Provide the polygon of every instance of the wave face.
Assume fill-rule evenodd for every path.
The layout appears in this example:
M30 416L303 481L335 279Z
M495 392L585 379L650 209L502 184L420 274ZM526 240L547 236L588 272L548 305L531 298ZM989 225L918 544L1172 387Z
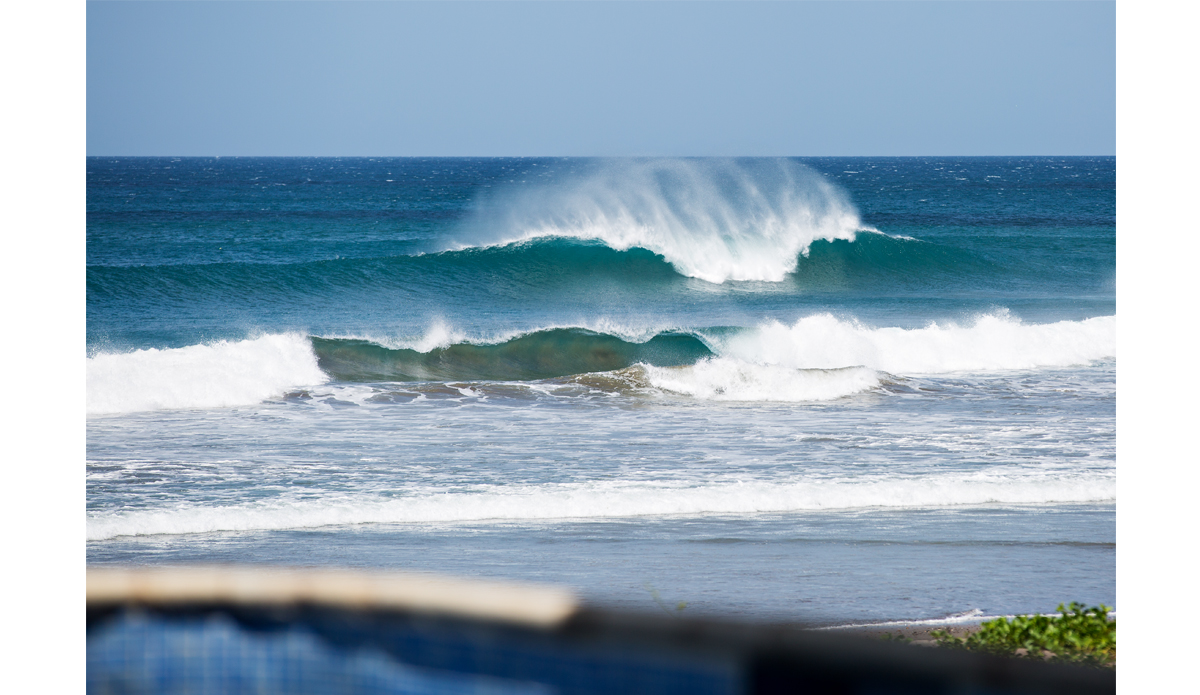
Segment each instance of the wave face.
M619 337L580 329L553 329L533 332L496 344L458 343L446 346L429 347L449 338L444 327L437 327L413 348L391 349L370 341L349 339L312 338L320 368L337 379L347 381L526 380L617 370L640 362L655 365L685 365L712 354L702 341L691 335L660 333L644 343L629 342Z
M222 341L173 349L147 349L121 354L100 354L87 359L87 414L105 414L166 409L223 407L258 403L298 386L324 383L329 379L319 368L309 340L300 334L277 334L236 342Z
M730 280L780 281L796 269L797 259L817 240L852 240L863 227L857 212L842 191L801 164L787 160L754 161L657 159L608 161L587 173L537 188L486 201L465 228L455 248L505 245L545 238L595 239L618 251L641 247L664 257L679 273L717 284Z
M161 309L191 302L202 309L212 304L236 307L241 312L261 315L272 308L322 307L330 294L365 303L384 293L414 302L444 302L448 288L466 297L485 291L515 298L553 293L555 299L585 306L602 299L632 304L661 303L668 297L695 291L695 281L683 276L667 258L645 248L612 249L599 240L539 238L503 246L477 247L431 254L370 258L345 258L293 264L223 263L125 267L93 267L88 269L89 322L102 321L96 314L103 307L128 311L129 296ZM870 232L857 234L855 241L815 239L807 248L808 258L777 256L774 260L790 269L782 288L761 282L763 291L849 291L893 293L899 289L984 289L1033 282L1012 273L998 273L991 262L953 247ZM710 288L709 301L756 288L753 283Z
M378 496L260 502L227 507L202 507L148 511L121 511L88 517L87 540L101 540L130 535L183 534L248 530L272 530L369 523L433 523L502 520L523 521L677 515L748 514L834 509L903 508L990 504L1040 504L1109 501L1115 499L1115 478L1110 475L1013 476L947 474L902 478L721 482L697 485L682 483L625 481L499 486L472 492L430 491L392 499Z

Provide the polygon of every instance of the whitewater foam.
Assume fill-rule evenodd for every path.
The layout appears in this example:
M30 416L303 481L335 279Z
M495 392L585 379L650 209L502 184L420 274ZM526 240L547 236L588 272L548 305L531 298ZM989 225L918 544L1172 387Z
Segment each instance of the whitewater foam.
M1081 321L1064 321L1048 324L1026 324L1004 312L979 316L969 325L931 323L924 328L870 327L853 320L844 320L827 313L803 317L790 326L776 321L765 323L752 330L701 336L717 354L754 363L804 369L832 369L851 366L864 366L895 374L932 374L965 371L1013 370L1081 365L1116 356L1116 316L1097 317Z
M406 496L390 498L372 495L265 501L218 507L200 507L91 513L87 522L87 540L101 540L130 535L183 534L248 530L273 530L370 523L436 523L493 520L524 520L610 518L671 515L745 514L869 508L908 508L995 504L1040 504L1115 501L1115 476L1095 473L1079 475L951 475L736 482L726 481L695 485L681 482L608 481L531 485L480 486L472 492L447 492L439 487L413 491Z
M661 254L679 273L714 283L736 280L779 282L796 269L798 258L806 255L815 240L854 240L857 232L867 231L845 193L816 173L795 162L780 160L740 163L728 160L681 160L657 159L605 162L588 175L482 203L475 219L459 234L464 238L446 250L505 245L545 238L597 240L620 252L637 246Z
M221 341L173 349L146 349L128 353L96 355L87 359L87 414L103 414L168 409L224 407L257 403L297 387L324 383L329 379L319 368L310 342L305 335L288 333L268 335L243 341Z
M969 624L976 624L1000 618L1011 620L1017 617L1017 614L985 614L981 609L973 609L937 618L925 619L899 620L876 622L850 623L813 628L815 630L832 630L862 628L897 627L943 626ZM1058 618L1062 613L1039 613L1041 617ZM1115 620L1117 616L1117 611L1112 610L1105 613L1110 619Z
M685 367L659 367L641 365L646 371L649 383L657 388L705 400L732 401L783 401L787 402L826 401L873 389L880 385L880 375L873 370L861 367L837 369L796 369L771 365L759 365L732 358L711 358Z

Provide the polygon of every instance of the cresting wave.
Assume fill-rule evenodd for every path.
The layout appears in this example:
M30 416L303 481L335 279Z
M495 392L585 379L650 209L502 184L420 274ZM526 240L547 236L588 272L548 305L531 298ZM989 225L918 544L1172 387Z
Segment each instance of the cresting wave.
M98 355L88 360L88 414L98 414L174 408L200 408L255 404L294 389L335 381L364 383L433 381L533 382L571 377L606 391L654 389L706 400L793 401L827 400L878 388L887 374L904 375L994 371L1073 366L1115 357L1116 316L1028 325L1003 313L980 316L969 325L933 324L923 328L872 327L826 314L805 317L790 325L772 322L748 329L713 329L653 333L644 340L579 328L554 328L520 334L491 343L474 340L440 323L424 335L407 341L374 341L362 338L309 338L293 333L167 350L142 350L131 353Z
M792 370L833 370L857 366L898 374L927 374L963 371L987 371L1072 366L1115 357L1116 316L1043 324L1026 324L1003 311L976 317L970 324L931 324L923 328L873 327L825 313L804 317L789 325L774 321L756 327L634 332L611 326L595 328L555 327L507 336L469 336L439 322L424 335L407 340L371 338L313 338L320 367L337 379L350 381L485 380L541 379L621 369L639 364L652 368L695 365L694 374L717 378L713 365L722 364L747 376L761 366ZM649 373L664 381L673 372L650 368Z
M202 507L93 513L87 520L87 540L103 540L130 535L187 534L226 531L294 529L369 523L437 523L494 520L534 521L548 519L585 519L672 515L747 514L869 508L903 508L994 504L1038 504L1115 501L1115 478L1111 475L1040 476L948 475L893 478L732 482L701 484L623 481L483 487L473 492L448 493L438 489L414 491L402 497L352 496L314 500L280 500L221 507Z
M868 230L845 194L818 174L797 163L785 160L748 161L655 159L606 161L584 176L482 202L475 218L460 233L460 240L448 249L500 246L548 238L597 240L618 251L641 247L664 257L679 273L714 283L730 280L779 281L796 269L798 258L807 254L813 241L854 240L857 232Z
M305 336L290 333L270 335L236 342L222 341L173 349L146 349L129 353L96 355L87 360L87 414L103 414L166 409L223 407L256 403L299 385L324 383L329 378L318 367L311 345Z

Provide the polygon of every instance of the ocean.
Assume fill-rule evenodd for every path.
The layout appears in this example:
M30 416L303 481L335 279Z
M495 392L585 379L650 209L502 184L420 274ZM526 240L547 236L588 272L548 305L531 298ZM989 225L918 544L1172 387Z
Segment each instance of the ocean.
M465 158L87 158L87 561L90 566L219 563L380 568L562 584L592 603L622 609L826 625L976 619L980 616L1052 611L1061 602L1115 605L1116 410L1115 157L695 159Z

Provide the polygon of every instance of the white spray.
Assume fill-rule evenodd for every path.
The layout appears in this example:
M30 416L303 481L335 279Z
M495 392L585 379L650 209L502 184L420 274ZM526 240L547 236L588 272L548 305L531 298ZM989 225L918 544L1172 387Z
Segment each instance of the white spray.
M857 231L875 231L863 227L857 212L844 193L815 172L789 159L756 161L652 159L603 162L587 175L570 177L555 184L531 190L513 191L484 203L476 217L462 230L460 240L450 248L505 245L552 237L599 241L619 251L640 247L661 255L682 274L718 284L728 280L780 281L796 268L798 260L815 240L854 240Z

